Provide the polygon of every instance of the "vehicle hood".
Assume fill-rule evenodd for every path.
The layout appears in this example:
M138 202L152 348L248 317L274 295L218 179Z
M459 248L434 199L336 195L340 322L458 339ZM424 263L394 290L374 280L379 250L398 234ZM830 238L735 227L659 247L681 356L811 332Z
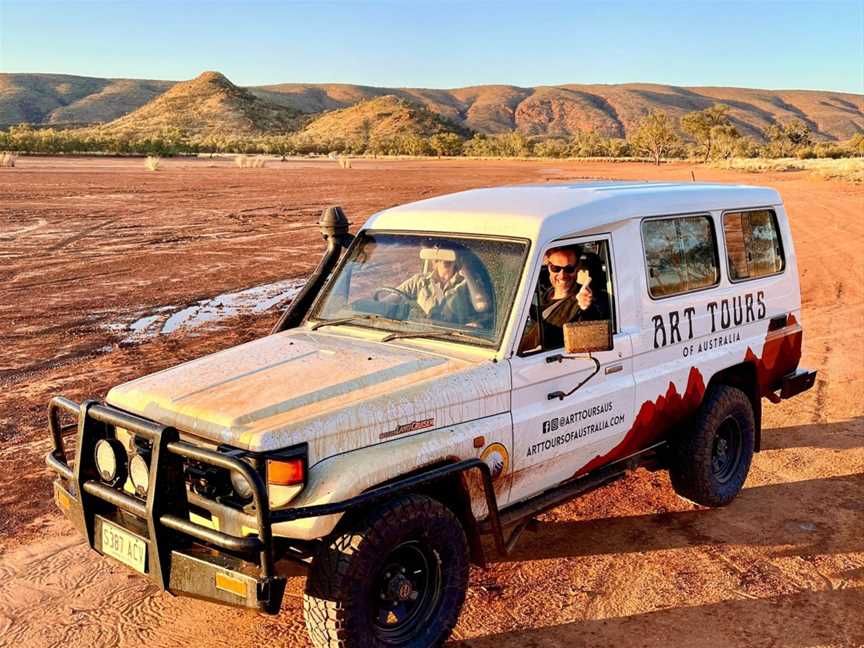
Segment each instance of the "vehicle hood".
M365 341L295 329L272 335L164 370L113 388L106 399L109 404L207 440L253 451L273 450L305 442L309 443L310 461L393 438L500 413L509 409L509 370L504 362L468 361L384 343Z

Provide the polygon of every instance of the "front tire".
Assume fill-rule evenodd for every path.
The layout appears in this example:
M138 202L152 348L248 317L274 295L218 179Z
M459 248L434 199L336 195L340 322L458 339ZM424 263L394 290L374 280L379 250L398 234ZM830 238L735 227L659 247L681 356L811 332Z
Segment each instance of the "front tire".
M737 496L746 479L752 459L755 439L755 421L750 401L744 392L731 386L721 385L711 389L704 400L693 427L684 429L673 442L670 475L673 487L678 494L696 503L712 507L726 506Z
M445 641L455 624L464 601L468 579L468 546L462 527L455 515L440 502L427 496L409 495L391 501L373 510L356 522L338 527L314 559L308 575L304 600L304 616L311 643L320 648L423 648L437 646Z

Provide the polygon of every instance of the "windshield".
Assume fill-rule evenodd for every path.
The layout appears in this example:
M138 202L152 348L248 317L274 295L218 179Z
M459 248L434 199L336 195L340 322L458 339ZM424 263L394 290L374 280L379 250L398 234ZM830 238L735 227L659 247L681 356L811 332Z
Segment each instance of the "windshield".
M358 237L336 275L330 282L312 317L317 328L330 322L351 323L398 333L390 337L433 337L488 346L497 346L503 333L522 271L527 249L526 242L460 237L363 232Z

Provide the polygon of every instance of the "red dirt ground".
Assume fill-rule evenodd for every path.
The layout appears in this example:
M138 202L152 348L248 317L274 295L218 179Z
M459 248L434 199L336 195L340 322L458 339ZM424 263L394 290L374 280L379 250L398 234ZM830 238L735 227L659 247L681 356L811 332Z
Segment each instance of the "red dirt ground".
M355 161L353 170L338 169L334 162L277 162L264 169L238 169L223 161L169 159L156 174L145 171L141 160L24 158L12 169L0 169L0 571L0 645L55 646L214 646L307 645L302 618L302 579L290 580L281 616L272 617L169 596L117 564L89 552L50 502L50 478L42 460L47 451L46 404L58 392L77 400L103 396L111 385L266 333L277 315L241 316L195 331L182 330L138 344L118 344L123 336L105 329L165 305L184 305L209 296L309 273L323 247L314 223L324 206L340 203L357 226L376 209L469 187L590 178L689 180L689 166L594 163L442 160L415 162ZM781 192L791 219L802 280L805 351L802 365L819 369L817 387L796 399L765 407L763 446L740 498L724 510L704 510L674 496L665 474L638 471L624 480L544 515L538 531L524 535L515 554L485 570L472 570L471 587L453 641L464 646L506 648L529 646L773 646L863 646L864 642L864 363L864 190L853 185L810 178L802 172L754 175L696 168L698 180L771 185Z

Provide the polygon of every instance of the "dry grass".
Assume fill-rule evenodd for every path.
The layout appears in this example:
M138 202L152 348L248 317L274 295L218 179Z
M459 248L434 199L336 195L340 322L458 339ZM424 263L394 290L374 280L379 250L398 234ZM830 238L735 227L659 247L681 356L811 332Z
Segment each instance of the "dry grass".
M6 152L0 152L0 167L6 167L8 168L15 167L15 163L17 158L18 157L16 153Z
M237 155L235 158L235 163L238 168L263 168L266 164L266 160L264 156L259 156Z
M161 160L158 156L148 156L145 161L145 167L147 170L155 172L159 169Z
M716 168L739 170L753 173L785 171L808 171L812 174L827 179L845 180L856 183L864 183L864 158L820 159L801 160L793 158L769 159L762 158L750 159L733 158L708 164Z

